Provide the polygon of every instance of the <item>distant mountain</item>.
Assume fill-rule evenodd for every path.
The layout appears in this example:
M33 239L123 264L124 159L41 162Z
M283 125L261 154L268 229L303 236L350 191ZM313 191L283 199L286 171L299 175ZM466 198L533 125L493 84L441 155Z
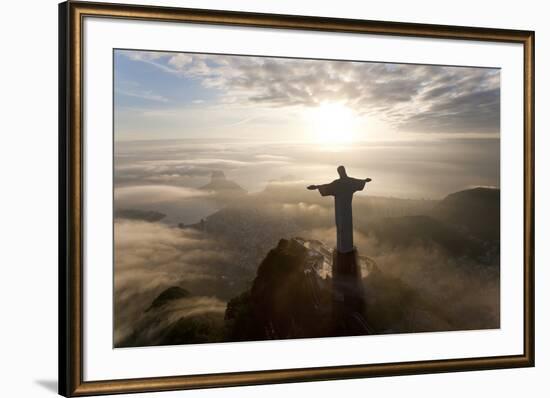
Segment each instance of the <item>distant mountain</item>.
M483 240L500 241L500 189L479 187L450 194L437 204L432 213L433 217L444 222L461 227L465 231L475 237Z
M156 211L149 210L131 209L115 209L114 214L115 219L142 220L140 221L155 222L160 221L166 217L166 215L160 212Z
M246 190L245 190L235 182L227 179L223 171L214 171L211 175L211 179L209 183L199 188L200 189L222 194L246 194Z
M475 258L481 256L485 253L485 248L479 240L471 237L460 229L455 228L451 225L428 216L418 215L420 216L391 217L380 219L367 224L366 232L375 235L380 243L389 249L417 246L430 246L435 244L447 251L451 256L467 256Z

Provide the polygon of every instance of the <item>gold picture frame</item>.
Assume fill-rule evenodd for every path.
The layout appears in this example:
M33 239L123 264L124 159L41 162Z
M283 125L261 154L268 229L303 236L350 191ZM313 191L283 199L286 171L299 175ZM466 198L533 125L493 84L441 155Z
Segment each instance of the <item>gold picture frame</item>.
M59 160L59 357L59 393L65 396L77 396L217 387L400 375L534 366L535 347L534 308L534 82L534 32L527 31L434 25L266 14L129 5L108 4L70 1L59 5ZM523 269L524 315L523 324L524 340L522 355L422 361L376 364L276 370L115 380L83 381L83 243L83 141L83 75L82 66L83 20L89 17L168 22L186 22L254 27L342 32L513 43L523 45L524 89L523 108L524 174L524 255Z

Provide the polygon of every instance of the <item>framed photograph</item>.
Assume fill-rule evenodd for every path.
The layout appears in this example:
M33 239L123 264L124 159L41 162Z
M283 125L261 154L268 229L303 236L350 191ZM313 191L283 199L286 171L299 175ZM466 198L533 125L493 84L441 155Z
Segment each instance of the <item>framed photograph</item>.
M534 366L534 31L525 31L81 2L67 2L59 5L59 155L59 393L76 396Z

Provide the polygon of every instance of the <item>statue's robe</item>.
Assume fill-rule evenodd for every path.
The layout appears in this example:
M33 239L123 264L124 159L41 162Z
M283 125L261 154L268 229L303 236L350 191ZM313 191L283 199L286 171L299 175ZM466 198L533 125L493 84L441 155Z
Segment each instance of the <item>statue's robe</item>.
M355 192L363 190L365 185L366 181L349 177L342 177L330 183L318 186L318 190L322 196L334 196L335 200L335 218L337 230L337 250L341 253L347 253L354 250L353 241L352 200Z

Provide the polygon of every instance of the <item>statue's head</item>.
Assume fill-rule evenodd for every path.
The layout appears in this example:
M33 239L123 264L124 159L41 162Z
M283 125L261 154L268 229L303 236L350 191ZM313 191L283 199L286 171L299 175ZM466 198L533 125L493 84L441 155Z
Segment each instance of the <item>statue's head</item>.
M346 177L347 177L347 174L344 166L340 165L339 167L338 165L337 171L339 175L341 178Z

